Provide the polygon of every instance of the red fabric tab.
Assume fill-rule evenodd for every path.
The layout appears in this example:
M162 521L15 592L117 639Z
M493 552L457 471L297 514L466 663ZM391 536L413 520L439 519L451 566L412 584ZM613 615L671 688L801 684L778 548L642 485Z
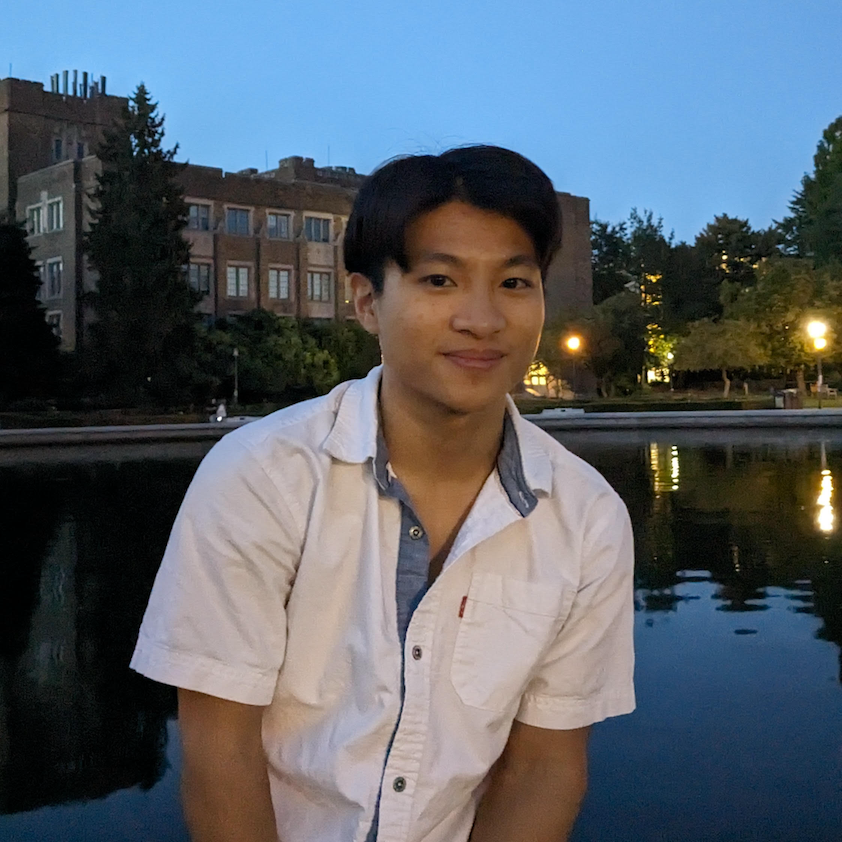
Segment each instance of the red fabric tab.
M459 618L463 618L464 612L466 605L467 599L467 595L465 595L462 599L459 611Z

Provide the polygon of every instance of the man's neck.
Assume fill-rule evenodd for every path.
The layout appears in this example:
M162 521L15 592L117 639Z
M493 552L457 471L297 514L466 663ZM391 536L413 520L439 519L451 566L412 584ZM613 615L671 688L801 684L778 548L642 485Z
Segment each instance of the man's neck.
M505 396L501 400L499 406L473 413L458 413L426 401L393 385L384 371L380 392L380 413L391 465L397 475L403 479L412 478L427 483L437 481L460 484L486 478L495 465L502 439L505 410Z

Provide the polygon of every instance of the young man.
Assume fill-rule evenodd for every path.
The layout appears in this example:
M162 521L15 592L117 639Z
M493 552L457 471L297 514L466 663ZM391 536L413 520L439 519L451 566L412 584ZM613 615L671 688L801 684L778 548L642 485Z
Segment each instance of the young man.
M358 318L380 341L383 363L363 380L342 384L322 398L296 405L228 434L204 460L181 508L150 600L132 665L154 679L179 686L179 719L184 751L182 796L195 842L497 842L556 842L567 839L585 790L587 726L633 709L632 550L628 516L619 498L597 473L519 415L507 393L521 380L536 350L544 318L543 279L559 238L558 208L551 182L537 167L515 153L490 146L395 160L374 173L360 189L343 246Z

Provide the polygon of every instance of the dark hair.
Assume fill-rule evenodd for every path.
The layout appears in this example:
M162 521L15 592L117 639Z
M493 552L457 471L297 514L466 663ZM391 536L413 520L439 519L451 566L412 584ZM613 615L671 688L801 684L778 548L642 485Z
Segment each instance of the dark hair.
M344 240L344 260L347 273L358 272L368 277L377 293L382 293L386 263L393 260L404 272L409 270L405 241L407 227L420 216L452 200L462 201L479 209L497 213L518 223L532 240L543 278L560 242L561 228L558 202L552 183L546 174L532 162L515 152L495 146L479 145L452 149L438 156L422 155L394 159L381 166L361 185L349 219Z

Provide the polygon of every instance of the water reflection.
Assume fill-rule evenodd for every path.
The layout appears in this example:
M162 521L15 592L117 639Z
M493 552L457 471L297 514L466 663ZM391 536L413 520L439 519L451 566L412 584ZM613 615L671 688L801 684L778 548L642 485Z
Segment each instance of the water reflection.
M832 505L833 483L831 472L828 468L822 471L820 494L816 502L819 508L817 519L817 523L819 530L825 533L831 533L834 529L834 513Z
M131 673L127 666L144 607L172 520L197 463L193 460L0 469L0 528L4 537L0 599L0 811L16 821L46 805L94 799L119 789L155 787L166 767L167 724L174 714L174 692ZM758 645L769 639L769 628L787 628L788 618L809 618L816 637L842 648L842 539L835 527L833 476L840 471L842 437L825 441L780 439L707 443L682 439L623 442L618 436L598 443L588 434L564 442L597 467L621 493L629 508L636 535L636 606L643 633L656 634L661 623L673 623L676 632L705 615L704 635L724 628L731 644ZM687 686L699 710L718 708L733 688L709 682L693 685L694 662L713 650L695 642L695 655L679 650L657 667L673 676L675 686ZM634 728L634 721L647 722L646 677L655 657L640 636L639 663L644 679L640 714L615 728ZM814 707L786 710L793 722L823 723L830 714ZM772 668L762 679L775 687L779 679ZM592 838L621 838L603 829ZM656 658L666 658L667 644L660 642ZM641 838L703 838L668 834ZM111 839L83 833L73 839ZM158 837L138 831L133 840ZM728 672L728 656L715 668ZM671 758L660 755L657 762L669 765ZM687 701L673 701L683 711ZM757 762L775 763L771 755Z
M719 611L745 614L770 610L769 588L783 587L798 597L797 611L816 614L823 623L816 636L842 646L842 542L835 529L833 474L842 460L842 438L767 442L758 436L757 440L718 445L678 446L668 441L651 442L644 446L592 446L584 436L561 440L593 464L617 487L629 507L636 534L636 580L638 609L647 612L677 611L679 606L691 598L679 585L688 581L686 571L695 572L695 581L707 577L716 587L712 595ZM838 679L842 682L842 654Z
M164 772L165 722L174 712L174 692L130 673L126 668L166 535L195 465L163 465L101 466L55 473L36 469L0 472L0 534L6 535L2 572L8 586L0 590L0 731L6 736L0 745L0 812L12 813L72 800L96 798L123 787L151 788Z

